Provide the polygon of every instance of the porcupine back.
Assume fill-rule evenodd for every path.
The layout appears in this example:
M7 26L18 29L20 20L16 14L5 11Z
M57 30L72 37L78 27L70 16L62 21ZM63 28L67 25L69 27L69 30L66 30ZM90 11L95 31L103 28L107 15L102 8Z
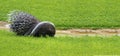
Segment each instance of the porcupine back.
M25 32L28 32L33 26L39 22L35 17L27 13L20 11L12 11L9 15L9 22L11 22L10 29L18 35L23 35L27 33Z

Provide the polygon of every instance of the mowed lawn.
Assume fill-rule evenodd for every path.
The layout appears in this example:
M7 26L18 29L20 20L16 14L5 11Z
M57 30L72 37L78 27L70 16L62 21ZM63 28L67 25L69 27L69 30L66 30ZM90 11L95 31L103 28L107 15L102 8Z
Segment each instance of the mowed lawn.
M49 21L53 22L56 26L58 28L64 28L62 29L67 28L116 28L120 27L120 0L0 0L1 4L0 2L0 20L6 20L7 18L6 14L7 15L9 11L16 10L21 10L29 13L35 16L40 20L45 21Z
M10 11L15 10L19 10L27 12L33 15L40 20L45 21L49 21L53 22L56 26L57 29L79 28L119 28L120 26L120 0L0 0L0 21L6 21L7 19L7 15ZM85 56L110 55L120 55L120 37L118 36L105 37L105 36L101 37L97 36L92 37L88 36L80 36L79 38L67 36L61 37L49 37L45 38L43 37L35 38L37 37L21 36L17 36L13 33L8 31L0 30L0 56Z
M71 37L53 37L55 38L49 37L45 38L39 37L40 38L31 37L17 36L10 32L6 31L0 30L0 56L86 56L103 55L120 55L120 37L116 36L110 37L92 37L84 36L79 38Z

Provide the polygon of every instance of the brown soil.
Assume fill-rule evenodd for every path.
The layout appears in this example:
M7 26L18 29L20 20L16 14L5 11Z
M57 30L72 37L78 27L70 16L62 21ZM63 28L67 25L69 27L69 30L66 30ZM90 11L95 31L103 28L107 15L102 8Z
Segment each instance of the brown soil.
M120 29L99 29L95 30L89 29L70 29L66 30L57 30L56 32L56 36L77 36L75 37L80 36L116 36L114 35L120 36ZM6 22L4 22L0 21L0 30L9 30L9 24Z
M71 36L77 36L75 37L80 36L116 36L114 35L120 36L120 29L99 29L95 30L89 29L71 29L67 30L57 30L57 35L61 36L65 35L64 36L66 35Z
M0 21L0 30L4 29L8 29L9 27L8 26L8 22L6 22Z

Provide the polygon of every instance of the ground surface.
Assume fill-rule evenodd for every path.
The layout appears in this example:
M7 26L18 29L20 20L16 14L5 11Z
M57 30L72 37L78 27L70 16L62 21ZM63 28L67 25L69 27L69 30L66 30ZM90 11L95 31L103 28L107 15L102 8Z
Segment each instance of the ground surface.
M0 0L1 3L0 4L1 9L0 10L0 20L5 20L7 19L7 15L9 11L16 10L21 10L29 13L35 16L40 20L45 21L49 21L53 22L56 26L58 28L63 28L61 29L68 28L113 28L120 27L120 9L119 11L120 7L119 8L120 4L120 0L34 0L36 1L32 0L33 1L29 0L24 0L26 1L20 0Z
M112 36L108 38L106 37L100 37L96 36L92 37L88 36L79 36L79 38L75 38L75 36L72 37L68 36L61 37L57 36L53 38L50 37L46 38L40 38L39 36L39 38L24 36L17 36L14 34L8 31L0 30L0 56L87 56L102 55L102 56L105 55L109 55L114 56L118 55L119 56L120 54L120 44L119 46L120 42L120 37L118 36Z
M0 0L1 3L0 4L1 9L0 10L0 21L5 21L8 19L7 15L10 11L15 10L21 10L29 13L33 15L38 18L38 20L46 21L50 21L54 23L57 28L58 29L66 29L68 30L57 30L56 36L53 38L47 37L49 38L38 38L26 36L17 36L13 33L6 30L9 30L8 23L4 22L0 22L0 56L102 56L106 55L115 56L119 56L120 54L120 35L120 10L120 0L23 0ZM115 29L110 29L113 28ZM95 29L97 30L92 30Z
M77 37L82 36L120 36L120 29L95 29L97 30L89 29L70 29L66 30L56 30L56 36L62 36L60 37L65 36L73 36ZM10 30L9 27L9 23L1 21L0 22L0 29L3 30Z

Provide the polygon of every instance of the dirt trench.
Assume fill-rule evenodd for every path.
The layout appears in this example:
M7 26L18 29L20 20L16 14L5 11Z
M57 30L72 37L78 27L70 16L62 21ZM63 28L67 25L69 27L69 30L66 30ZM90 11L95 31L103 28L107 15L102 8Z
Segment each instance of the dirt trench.
M95 29L97 30L89 29L69 29L67 30L56 30L56 36L77 36L75 37L79 36L77 37L82 36L120 36L120 29ZM0 30L9 30L9 23L7 22L0 21Z

